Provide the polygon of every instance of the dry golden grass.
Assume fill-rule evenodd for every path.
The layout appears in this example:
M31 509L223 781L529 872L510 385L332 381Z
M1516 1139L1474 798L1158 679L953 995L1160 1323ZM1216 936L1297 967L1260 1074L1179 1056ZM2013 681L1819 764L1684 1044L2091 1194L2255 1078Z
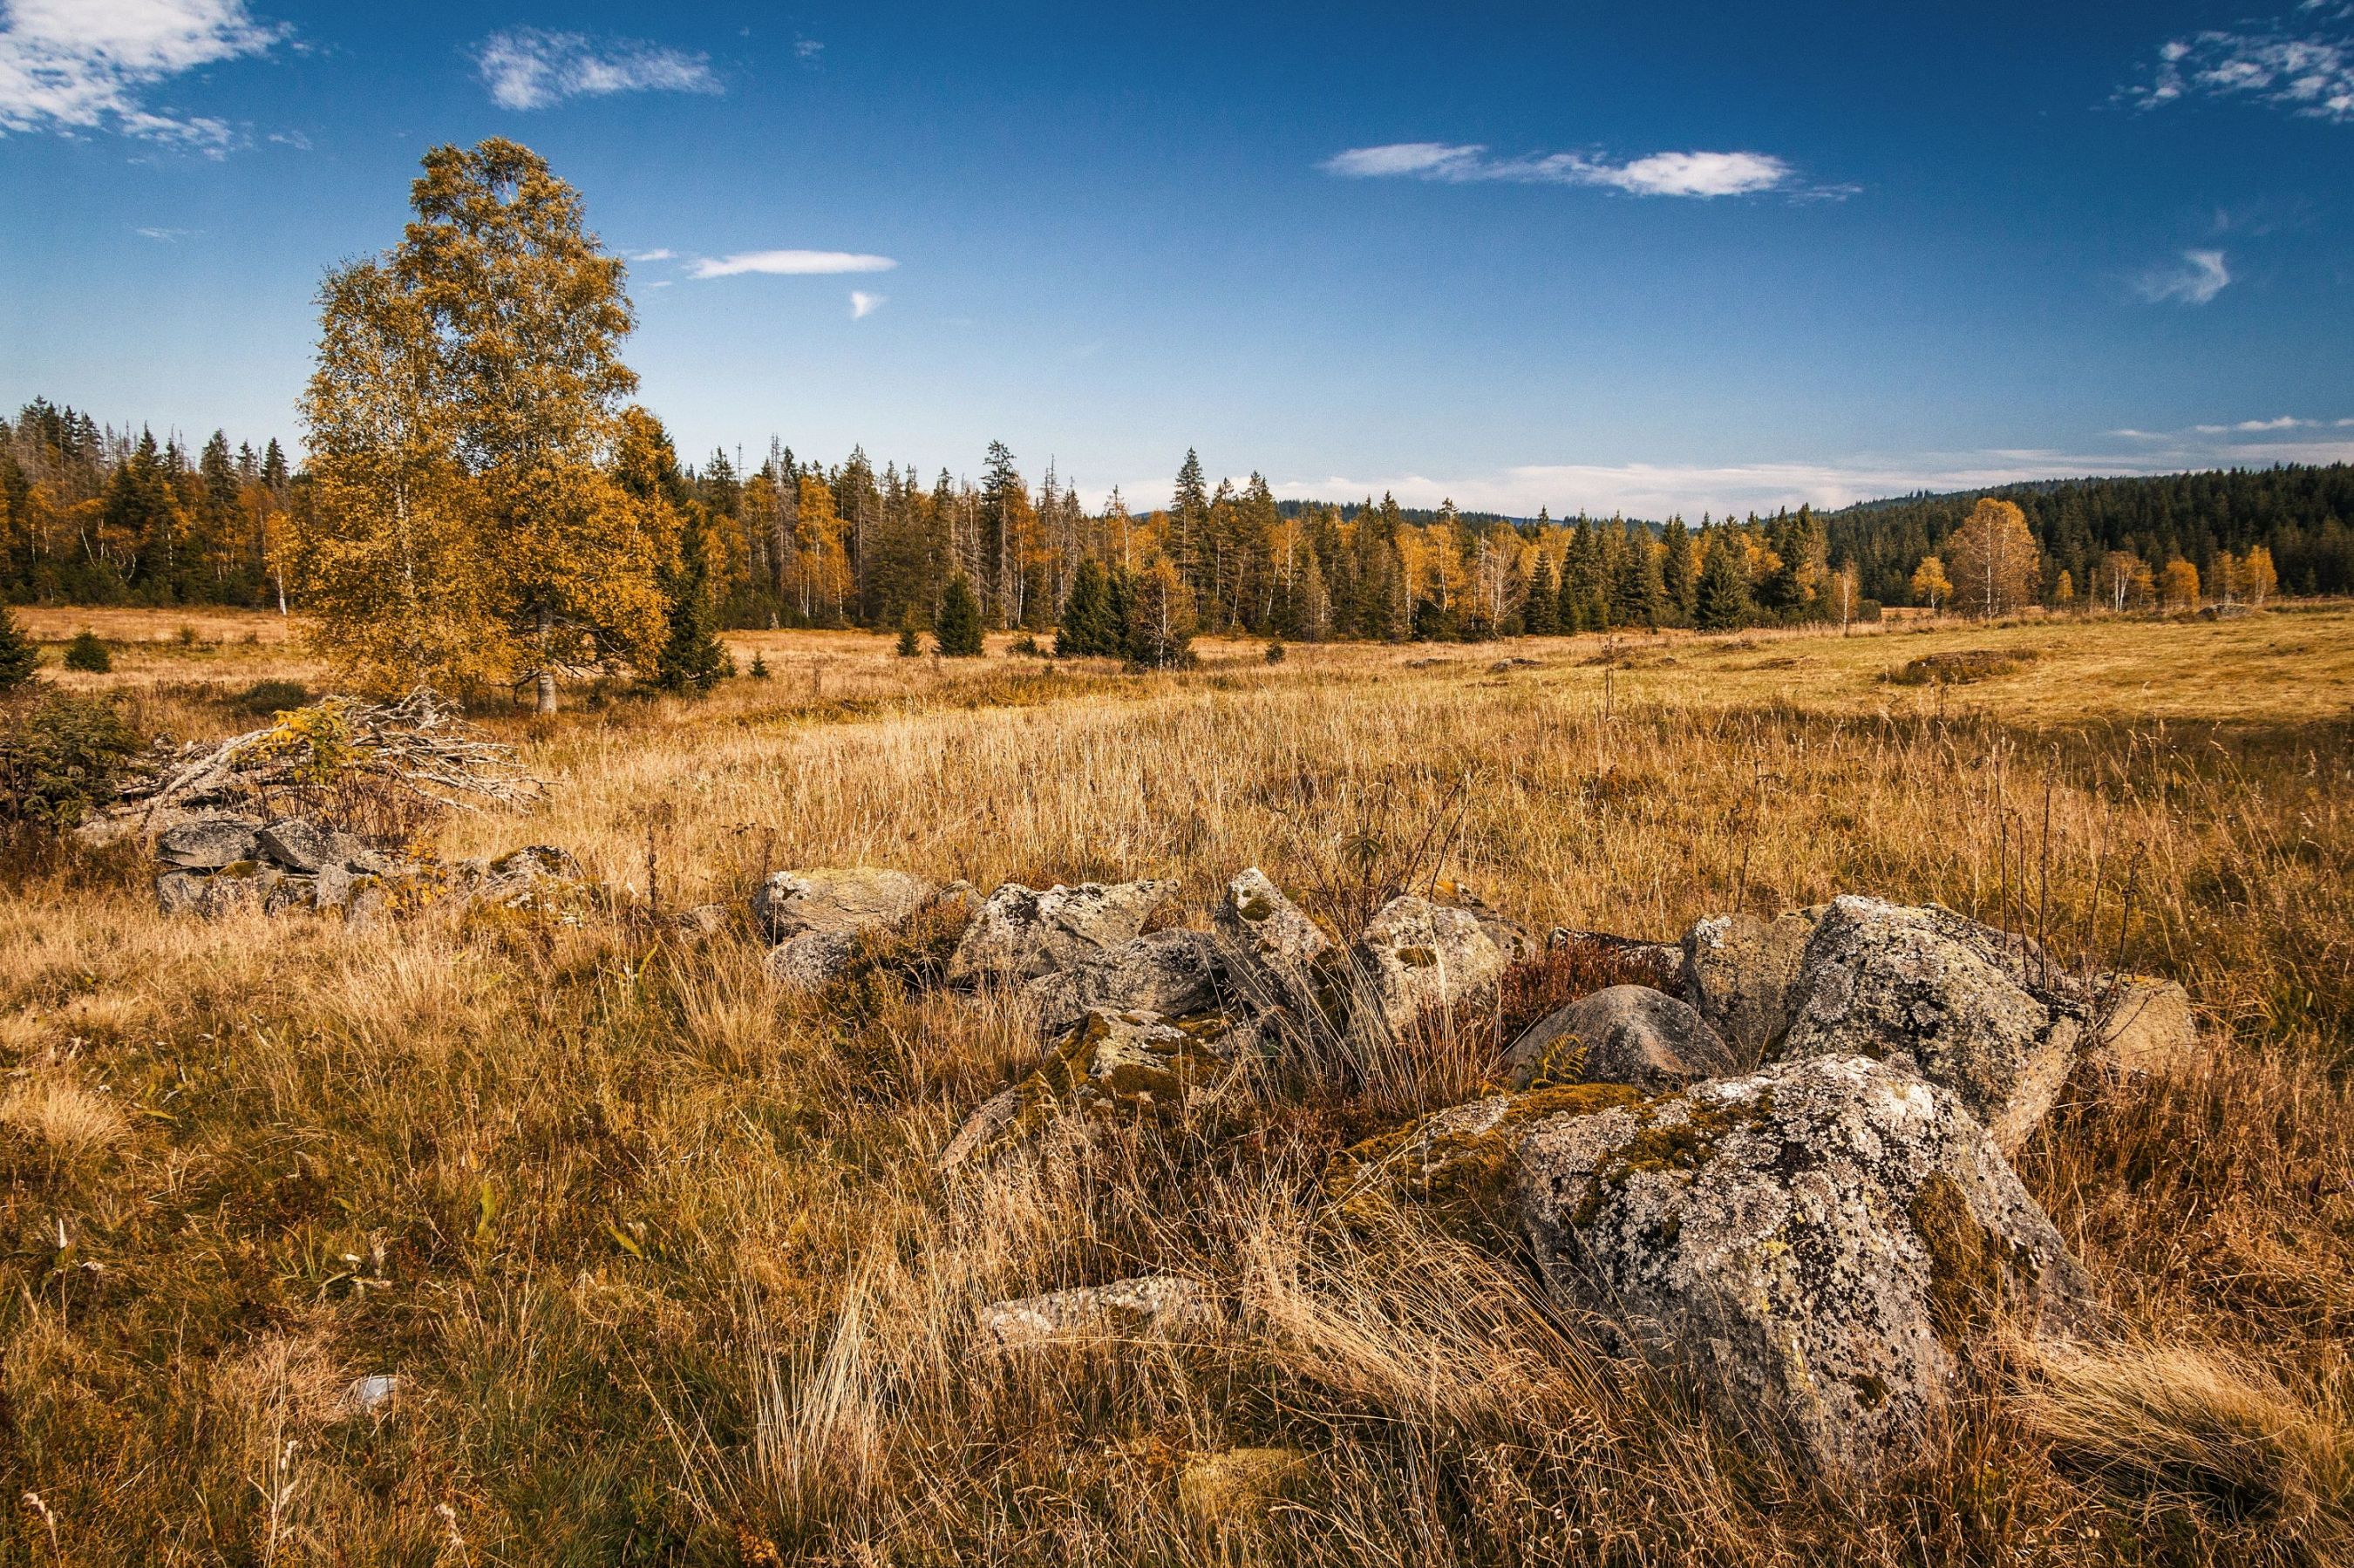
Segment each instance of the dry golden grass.
M528 814L447 821L443 853L559 842L635 898L582 926L434 916L366 933L298 921L165 922L128 853L28 874L0 905L0 1563L722 1562L1909 1563L2327 1563L2340 1550L2354 1283L2354 1027L2353 613L2330 608L2221 622L2102 621L1412 649L1207 647L1202 670L1142 677L1008 657L938 664L854 632L738 635L775 673L695 704L607 694L551 720L490 713L552 788ZM932 1161L960 1115L1035 1058L1034 1021L1005 1001L882 992L834 1009L775 991L746 931L684 944L646 906L743 901L766 867L870 862L978 882L1170 874L1198 905L1251 863L1335 917L1446 819L1445 867L1522 918L1671 937L1700 914L1876 890L2039 930L2066 957L2159 970L2189 983L2224 1048L2195 1082L2076 1093L2020 1161L2130 1334L2072 1364L1988 1358L1933 1453L1864 1497L1820 1489L1660 1371L1610 1360L1585 1325L1548 1312L1523 1266L1415 1224L1344 1240L1314 1226L1314 1181L1330 1150L1476 1081L1486 1042L1347 1071L1293 1072L1171 1129L1050 1141L1038 1159L944 1182ZM296 652L123 613L94 629L137 647L108 676L146 726L187 736L240 729L252 680L318 678ZM995 1351L974 1320L987 1301L1147 1270L1193 1276L1225 1300L1224 1326L1180 1340ZM1189 1459L1226 1446L1302 1449L1307 1478L1259 1522L1205 1528L1177 1501ZM1939 691L1880 679L1925 652L2031 652L2013 675ZM371 1373L402 1380L374 1411L344 1392ZM62 640L92 616L48 611L39 634Z

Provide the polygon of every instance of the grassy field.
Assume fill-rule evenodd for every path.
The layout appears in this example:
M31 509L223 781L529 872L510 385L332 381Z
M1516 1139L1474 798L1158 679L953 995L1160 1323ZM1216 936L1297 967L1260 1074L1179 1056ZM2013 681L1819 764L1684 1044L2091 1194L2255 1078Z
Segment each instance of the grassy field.
M2354 1489L2354 609L2298 606L2228 621L2085 620L1394 648L1203 644L1200 670L1131 677L1108 663L896 659L888 639L854 633L730 634L737 662L769 667L698 704L583 693L557 717L482 714L550 786L529 812L447 819L429 847L451 856L554 842L622 895L585 925L434 917L363 931L302 920L164 920L129 849L24 869L0 906L0 1563L2317 1563L2345 1560ZM957 1119L1037 1056L1034 1022L1002 1000L868 993L822 1004L772 989L748 925L690 944L658 916L710 899L738 906L769 867L885 864L976 883L1173 876L1193 919L1235 870L1256 863L1335 924L1382 882L1443 871L1519 918L1672 938L1701 915L1872 891L2038 932L2064 956L2182 979L2221 1048L2194 1082L2073 1091L2019 1164L2118 1315L2116 1354L2062 1372L1990 1344L1929 1456L1864 1496L1829 1491L1709 1415L1671 1373L1606 1357L1587 1326L1547 1313L1522 1267L1422 1228L1341 1242L1314 1229L1316 1175L1337 1147L1479 1086L1494 1042L1471 1039L1352 1082L1278 1082L1246 1121L1099 1139L951 1182L933 1164ZM114 647L111 673L48 673L61 686L117 692L142 729L185 738L234 733L325 678L272 615L31 609L18 613L51 645L89 626ZM1184 1343L993 1351L974 1325L990 1300L1149 1270L1195 1276L1235 1309ZM1305 1473L1266 1520L1209 1526L1181 1507L1178 1478L1200 1454L1236 1446L1300 1449ZM1894 680L1914 660L1961 653L1999 673L1964 684ZM376 1374L399 1382L371 1411L347 1392Z

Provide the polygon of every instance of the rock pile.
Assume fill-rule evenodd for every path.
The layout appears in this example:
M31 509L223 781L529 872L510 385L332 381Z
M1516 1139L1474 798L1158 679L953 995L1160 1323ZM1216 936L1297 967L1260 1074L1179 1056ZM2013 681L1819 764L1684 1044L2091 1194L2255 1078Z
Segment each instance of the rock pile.
M1336 1155L1322 1181L1327 1217L1347 1226L1409 1204L1470 1242L1532 1245L1547 1288L1570 1308L1609 1324L1623 1351L1686 1360L1736 1422L1780 1435L1824 1473L1861 1480L1919 1452L1977 1332L1998 1318L2030 1336L2095 1333L2101 1322L2086 1277L2007 1160L2038 1128L2080 1064L2118 1077L2190 1070L2199 1056L2189 998L2163 980L2065 975L2031 945L1942 909L1844 897L1772 919L1719 916L1698 922L1679 946L1565 933L1661 983L1608 986L1561 1006L1512 1040L1499 1066L1504 1093L1441 1110ZM1437 1025L1493 1021L1508 968L1533 944L1475 903L1394 899L1350 942L1336 941L1255 869L1233 879L1206 931L1143 929L1171 897L1164 883L1000 890L982 902L949 969L960 982L1024 991L1057 1035L1042 1064L970 1115L941 1160L951 1171L1022 1143L1053 1114L1095 1122L1176 1117L1247 1088L1249 1063L1320 1036L1376 1041ZM1162 1318L1150 1279L998 1305L984 1319L1002 1343Z
M410 906L455 895L472 906L570 908L588 886L586 874L569 853L551 846L528 846L498 857L437 866L387 855L349 832L297 817L258 821L228 815L185 820L156 837L154 892L163 913L216 918L244 912L281 915L302 912L339 914L347 923L366 923L397 906Z
M337 911L363 917L382 905L381 881L391 869L384 858L355 836L295 817L259 824L226 817L192 820L167 830L155 842L157 905L166 914L195 913L209 918L248 910L275 914L298 909Z

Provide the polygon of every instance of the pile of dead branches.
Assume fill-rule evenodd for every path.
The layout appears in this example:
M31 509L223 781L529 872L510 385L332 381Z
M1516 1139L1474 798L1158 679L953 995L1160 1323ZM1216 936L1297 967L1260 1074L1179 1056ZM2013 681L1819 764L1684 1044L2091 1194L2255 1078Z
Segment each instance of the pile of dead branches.
M196 812L231 812L264 818L294 815L320 818L382 840L403 836L439 810L522 806L536 799L543 783L522 770L514 748L490 739L431 689L420 688L388 705L342 695L279 713L270 726L217 742L158 746L146 760L143 778L125 787L109 817L122 826L147 829Z

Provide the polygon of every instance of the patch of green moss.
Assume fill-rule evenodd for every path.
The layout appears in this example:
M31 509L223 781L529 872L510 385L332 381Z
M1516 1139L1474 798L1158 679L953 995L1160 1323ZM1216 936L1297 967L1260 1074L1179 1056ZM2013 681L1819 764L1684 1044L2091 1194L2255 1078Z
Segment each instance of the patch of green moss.
M1596 1219L1606 1198L1622 1190L1629 1178L1639 1172L1696 1172L1713 1158L1721 1139L1733 1131L1764 1126L1771 1117L1773 1099L1770 1092L1751 1102L1712 1105L1686 1099L1687 1116L1671 1125L1655 1120L1659 1102L1646 1103L1638 1109L1641 1124L1633 1137L1611 1153L1596 1171L1572 1216L1572 1224L1583 1229Z
M1236 912L1242 919L1256 924L1270 918L1275 914L1274 906L1263 895L1252 895L1236 906Z
M1875 1374L1866 1373L1850 1374L1848 1380L1857 1392L1858 1398L1866 1410L1875 1410L1888 1399L1889 1389L1885 1381Z
M1933 1173L1922 1185L1908 1206L1908 1213L1931 1262L1927 1293L1932 1329L1948 1347L1957 1347L1988 1323L2014 1279L2031 1286L2041 1268L2031 1251L1994 1234L1978 1222L1959 1182L1943 1171Z
M1430 948L1417 946L1396 949L1394 955L1399 962L1405 967L1418 969L1436 967L1438 961L1437 953Z
M1574 1085L1541 1088L1513 1096L1496 1122L1479 1131L1430 1132L1430 1118L1368 1139L1333 1156L1320 1183L1328 1203L1343 1223L1363 1224L1399 1202L1410 1202L1436 1218L1445 1229L1467 1239L1490 1241L1509 1231L1513 1151L1520 1131L1532 1122L1557 1115L1588 1115L1640 1102L1638 1092L1622 1085Z

